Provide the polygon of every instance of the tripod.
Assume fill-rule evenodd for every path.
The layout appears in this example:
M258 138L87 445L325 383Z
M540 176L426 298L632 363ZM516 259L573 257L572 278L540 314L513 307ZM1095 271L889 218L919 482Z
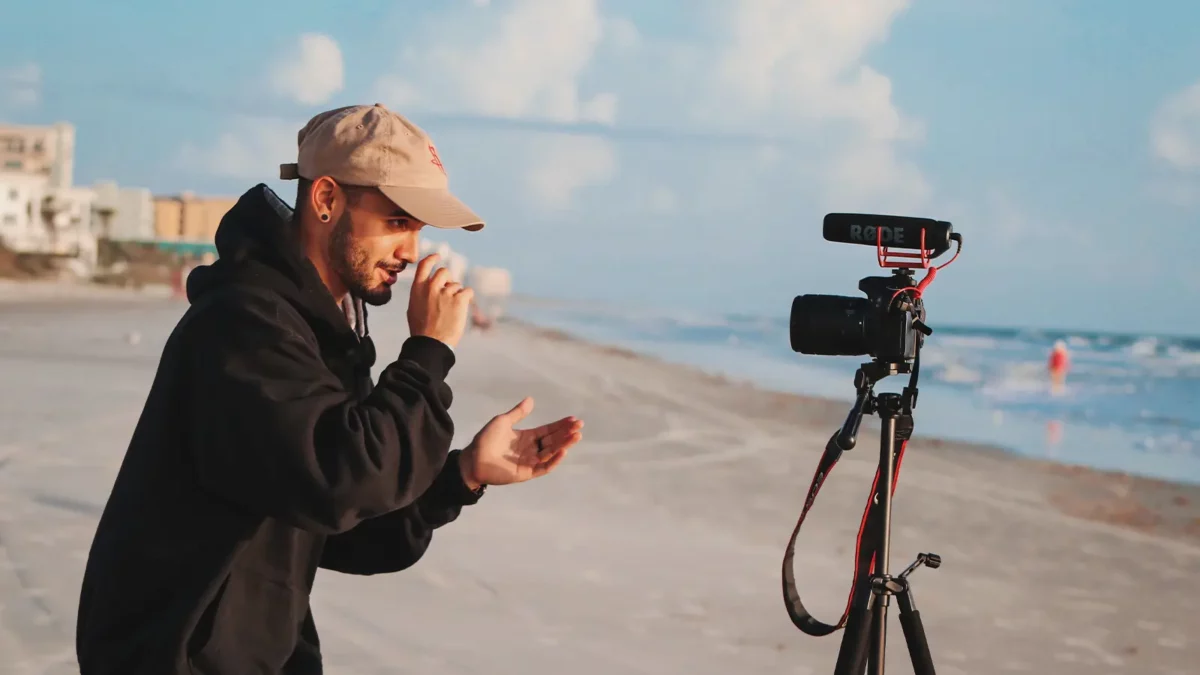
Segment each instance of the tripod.
M785 553L783 574L785 602L794 625L813 636L827 635L844 626L845 630L834 671L834 675L883 675L887 635L887 619L892 597L897 598L902 629L915 675L936 675L919 612L914 605L908 576L922 565L935 569L941 565L940 556L924 552L899 575L891 576L889 569L892 498L903 453L913 430L912 409L916 406L919 357L912 364L874 361L862 364L855 376L857 397L844 424L830 439L813 480L804 508ZM838 624L830 625L817 620L804 608L795 587L792 563L796 536L804 519L825 479L843 452L855 448L860 423L864 414L877 414L881 420L879 461L874 486L864 514L857 548L854 581L846 610ZM883 378L900 373L911 373L910 382L901 393L873 394L874 385Z

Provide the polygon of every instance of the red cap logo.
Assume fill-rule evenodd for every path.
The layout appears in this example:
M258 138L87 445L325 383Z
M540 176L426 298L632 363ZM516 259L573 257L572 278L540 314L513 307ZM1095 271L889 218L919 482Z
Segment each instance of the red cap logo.
M428 149L432 155L431 163L438 167L445 176L446 172L444 167L433 144L429 144Z

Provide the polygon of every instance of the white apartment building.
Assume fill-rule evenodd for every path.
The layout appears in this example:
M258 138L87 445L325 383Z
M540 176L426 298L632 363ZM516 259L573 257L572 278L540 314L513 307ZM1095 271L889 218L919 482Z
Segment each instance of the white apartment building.
M93 229L93 207L96 197L95 191L89 188L59 187L52 184L49 176L18 173L0 173L0 243L14 252L77 258L89 268L96 263L97 239Z

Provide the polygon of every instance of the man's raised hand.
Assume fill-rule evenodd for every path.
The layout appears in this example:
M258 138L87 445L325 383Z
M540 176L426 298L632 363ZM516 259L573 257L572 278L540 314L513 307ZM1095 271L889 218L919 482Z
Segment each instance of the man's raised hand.
M443 266L431 274L431 269L440 261L438 254L431 254L418 262L411 288L407 316L411 336L421 335L436 339L453 348L458 344L464 332L470 304L473 297L473 290L449 279L449 273Z

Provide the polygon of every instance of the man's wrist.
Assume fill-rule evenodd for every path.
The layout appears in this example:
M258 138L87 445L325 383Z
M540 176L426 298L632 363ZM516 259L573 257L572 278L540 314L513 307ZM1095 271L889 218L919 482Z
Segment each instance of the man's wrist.
M457 459L460 472L464 483L468 489L473 492L479 492L483 487L482 483L473 478L473 473L470 466L473 462L473 453L469 450L463 450L458 455Z

